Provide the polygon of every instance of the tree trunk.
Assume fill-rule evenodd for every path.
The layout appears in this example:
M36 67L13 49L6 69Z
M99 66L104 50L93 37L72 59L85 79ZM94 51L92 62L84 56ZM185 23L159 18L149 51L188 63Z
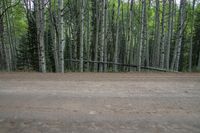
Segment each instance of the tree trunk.
M83 46L84 38L83 40L84 34L84 7L85 1L83 0L81 0L80 11L80 21L81 25L80 30L80 65L79 63L80 67L80 72L83 72Z
M2 43L5 47L6 67L8 72L13 70L13 58L14 60L13 52L14 54L13 49L13 45L12 38L11 29L9 16L9 12L7 9L4 14L2 14L2 26L3 26L2 28L5 28L2 30L4 30L2 34L3 35L2 38ZM7 7L8 7L7 2L8 1L3 0L3 7L2 7L5 11ZM4 27L3 22L3 17L4 17L3 15L6 15L5 16L5 20L6 26ZM4 35L8 34L7 35L7 36Z
M192 18L191 29L191 33L190 37L191 35L190 40L190 45L189 58L189 72L193 71L192 70L192 62L193 48L193 33L194 29L193 31L194 27L194 13L195 1L197 0L193 0L192 9Z
M177 49L177 41L178 43L177 38L178 38L177 35L173 35L176 33L174 32L173 31L173 30L177 22L176 19L176 15L177 17L176 12L177 12L176 9L176 0L174 0L173 6L173 10L171 11L173 11L172 22L172 37L176 38L174 39L175 41L174 50L173 51L173 55L171 63L170 68L173 72L175 64L175 63L177 56L177 51L176 53Z
M102 36L101 40L100 53L100 62L103 62L104 61L103 57L104 59L104 54L105 40L105 12L106 4L106 0L103 0L102 11L102 19L101 28ZM103 72L103 65L104 64L100 63L100 72Z
M86 23L87 27L86 33L87 31L86 36L87 34L86 38L87 42L86 40L87 50L87 61L88 59L87 66L87 71L90 71L90 64L89 60L91 59L90 56L90 43L91 45L90 41L91 37L90 39L90 30L91 32L90 27L90 9L89 11L90 7L90 3L89 2L91 1L87 0L87 7L88 9L87 14L87 18L86 20L87 22L86 21L87 25Z
M0 20L0 42L1 48L0 46L1 50L1 66L2 70L6 70L6 68L8 72L9 70L10 72L9 65L7 65L8 63L6 62L8 62L6 54L6 47L5 47L3 34L4 32L3 18L1 15Z
M118 10L116 22L117 22L117 26L116 29L117 27L116 36L115 49L114 56L114 60L115 64L119 63L118 62L118 47L119 43L118 45L119 41L119 26L120 12L120 0L118 0ZM118 70L118 66L116 66L118 65L114 65L114 71L117 72Z
M141 25L140 40L139 48L138 57L138 70L140 73L141 70L141 66L142 56L142 52L144 37L144 27L145 13L146 4L146 0L142 0L142 12L141 21Z
M148 45L147 40L147 25L148 27L147 22L147 15L146 6L146 2L145 4L144 7L145 5L144 10L144 22L143 20L144 24L143 22L144 27L143 32L143 41L142 39L143 43L142 48L143 48L142 53L141 65L144 66L146 66L147 61L148 63L147 58L148 52L148 48L147 43Z
M198 63L197 70L200 70L200 52L199 50L199 54Z
M178 71L179 69L180 58L182 45L183 33L183 32L185 25L185 7L186 1L185 0L181 0L180 5L180 21L179 19L180 23L180 26L179 24L180 28L178 41L177 52L177 59L175 65L175 70Z
M133 64L134 60L133 59L133 49L134 51L133 46L134 43L133 38L133 26L134 28L133 23L133 15L134 17L133 12L133 6L134 0L131 0L130 7L130 12L129 10L130 17L129 15L130 19L129 17L128 30L128 40L127 44L128 42L127 51L127 61L126 62L130 64ZM131 67L130 70L132 70Z
M169 71L169 67L170 55L171 42L172 32L173 28L172 30L173 17L173 13L172 8L173 0L169 0L169 14L168 18L169 16L168 23L168 35L167 42L166 57L166 64L165 62L166 66L165 68Z
M13 13L12 7L8 13L8 18L9 20L8 21L9 25L10 29L9 27L10 37L12 46L11 50L12 48L12 69L15 70L16 70L17 64L16 65L17 61L16 48L16 40L15 31L13 16L12 11ZM13 6L12 5L12 4L8 2L6 2L7 7Z
M59 48L59 60L60 72L63 73L64 73L64 51L65 45L64 30L64 20L63 16L64 18L63 14L64 16L63 5L63 0L58 0L59 12L59 22L60 20L59 24L60 28L59 26L60 39L59 43L60 41Z
M104 61L107 62L107 46L108 36L107 32L108 28L108 8L107 10L108 6L108 0L105 0L105 23L104 21L105 25L104 23L105 27L105 32L104 30L105 34L104 32L105 36L104 39L105 37L104 46ZM104 70L106 73L107 69L107 65L105 62L104 66Z
M54 17L55 17L52 10L52 0L49 0L49 12L51 21L50 30L51 34L53 51L51 52L53 52L54 60L55 68L55 72L59 72L59 68L58 53L58 47L57 43L58 44L57 42L58 38L57 40L58 35L56 22L54 21Z
M99 38L99 31L100 19L99 4L100 1L98 0L96 2L96 31L95 46L95 59L93 60L98 61L98 52ZM97 72L98 67L98 63L94 63L94 71Z
M145 57L145 66L149 67L149 33L148 29L149 29L148 23L149 21L148 16L149 16L148 12L150 10L151 6L150 3L151 5L151 0L149 0L149 4L147 9L149 10L147 11L146 11L145 12L145 42L146 46ZM145 11L146 9L145 7Z
M45 53L44 38L44 1L36 0L35 0L36 10L36 19L37 35L38 46L39 64L39 71L43 72L44 74L46 71L46 66Z
M57 41L58 39L57 38L57 34L56 36L55 30L52 29L52 34L53 40L52 38L53 42L53 51L54 57L55 67L55 71L58 72L59 72L59 67L58 54L58 48L57 43L58 45Z
M155 16L156 14L155 19L155 38L154 36L155 40L155 49L153 61L153 65L158 67L159 66L160 56L160 18L159 14L160 8L160 4L159 0L156 0L156 12Z
M166 0L162 0L163 7L162 11L163 9L162 14L162 29L161 44L161 51L160 62L160 66L163 70L164 66L165 52L165 10Z

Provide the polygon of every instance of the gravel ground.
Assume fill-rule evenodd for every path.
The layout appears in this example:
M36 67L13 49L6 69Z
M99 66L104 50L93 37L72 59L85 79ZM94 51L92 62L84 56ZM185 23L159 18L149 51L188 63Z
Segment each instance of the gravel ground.
M0 133L200 133L200 73L114 73L76 73L56 74L50 73L46 74L36 73L0 73Z

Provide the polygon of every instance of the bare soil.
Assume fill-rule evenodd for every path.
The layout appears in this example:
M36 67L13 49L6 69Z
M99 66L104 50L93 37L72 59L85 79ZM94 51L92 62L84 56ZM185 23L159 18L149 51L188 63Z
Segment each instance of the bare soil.
M46 74L36 73L0 73L0 133L200 133L200 73L76 73L56 74L50 73Z

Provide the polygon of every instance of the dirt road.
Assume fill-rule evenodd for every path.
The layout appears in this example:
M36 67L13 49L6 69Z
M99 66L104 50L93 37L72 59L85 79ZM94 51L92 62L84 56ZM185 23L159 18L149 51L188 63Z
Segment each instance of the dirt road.
M42 74L38 73L0 73L0 133L200 133L200 74L166 73L91 73Z

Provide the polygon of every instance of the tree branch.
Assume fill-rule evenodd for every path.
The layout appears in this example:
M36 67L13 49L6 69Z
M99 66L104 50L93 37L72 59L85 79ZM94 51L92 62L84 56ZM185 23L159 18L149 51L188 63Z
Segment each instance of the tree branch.
M18 2L13 5L8 6L0 15L0 20L7 11L8 10L13 7L17 6L20 2L22 0L18 0Z

